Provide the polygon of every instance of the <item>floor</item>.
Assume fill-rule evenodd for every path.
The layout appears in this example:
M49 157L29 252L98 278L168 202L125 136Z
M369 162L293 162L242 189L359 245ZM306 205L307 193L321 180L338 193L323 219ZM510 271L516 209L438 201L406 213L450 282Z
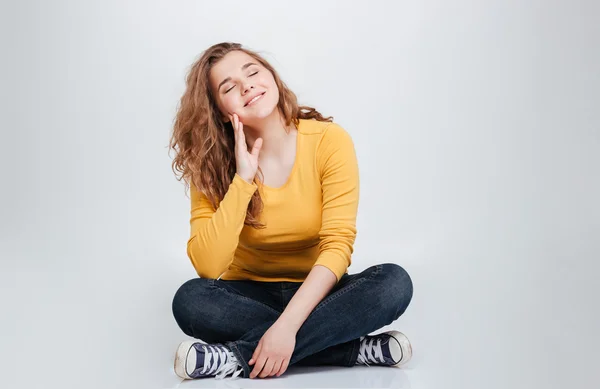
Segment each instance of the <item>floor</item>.
M177 275L161 273L159 254L147 254L144 265L133 269L124 262L120 272L104 272L102 277L90 277L81 269L51 269L40 262L36 268L29 267L27 258L44 258L43 254L34 252L14 240L28 256L21 258L15 250L8 255L22 259L20 268L0 274L0 284L10 292L2 297L3 320L1 364L6 369L0 378L1 387L162 388L467 388L584 388L593 379L598 360L595 350L599 348L596 284L596 272L582 272L573 264L570 272L556 263L540 264L539 272L527 271L499 258L503 250L499 248L484 261L461 262L459 258L469 258L470 254L457 255L449 242L443 246L445 253L436 254L435 244L426 250L428 261L410 261L411 250L407 248L407 259L403 264L413 277L415 288L413 301L403 316L382 331L393 328L404 332L413 344L414 358L402 368L372 367L291 367L283 377L268 379L205 379L182 382L173 372L173 356L179 342L186 339L171 317L170 304L173 291L190 274L186 269ZM483 239L468 246L474 256L492 243ZM371 265L357 259L356 270ZM134 273L144 281L133 282ZM457 263L462 271L450 271ZM389 249L380 244L381 254Z
M291 367L285 375L275 379L229 379L223 380L207 379L179 382L172 388L324 388L412 388L408 377L410 373L410 368L404 369L362 366L353 368L319 367Z

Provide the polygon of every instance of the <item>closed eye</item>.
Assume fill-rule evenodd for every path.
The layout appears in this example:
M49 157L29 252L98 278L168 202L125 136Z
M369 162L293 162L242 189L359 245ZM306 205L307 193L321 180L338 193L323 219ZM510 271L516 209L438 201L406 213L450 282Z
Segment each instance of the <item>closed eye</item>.
M223 93L227 93L232 90L235 86L234 84L231 88L228 89ZM253 73L248 76L251 77L257 74L259 72L257 71Z

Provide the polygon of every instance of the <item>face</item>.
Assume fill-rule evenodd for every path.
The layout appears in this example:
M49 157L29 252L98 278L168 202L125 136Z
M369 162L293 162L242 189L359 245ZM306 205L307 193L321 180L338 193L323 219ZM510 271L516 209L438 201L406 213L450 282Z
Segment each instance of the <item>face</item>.
M244 124L251 125L271 115L276 108L279 100L279 92L273 76L269 70L265 68L254 58L241 51L232 51L213 66L209 75L209 81L212 92L216 99L217 104L225 122L229 121L229 115L236 113Z

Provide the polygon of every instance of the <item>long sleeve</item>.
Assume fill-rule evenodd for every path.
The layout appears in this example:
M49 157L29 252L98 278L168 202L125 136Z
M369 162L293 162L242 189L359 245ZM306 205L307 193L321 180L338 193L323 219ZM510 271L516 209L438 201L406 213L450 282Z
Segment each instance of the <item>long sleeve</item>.
M199 277L216 279L227 270L233 260L235 252L239 242L239 236L244 225L248 205L257 187L255 183L249 183L236 174L235 175L227 192L215 211L210 202L203 194L199 193L193 185L190 186L191 210L190 226L191 230L190 237L187 243L187 253Z
M351 263L351 257L356 236L356 220L359 198L359 170L354 145L350 135L339 125L333 123L328 126L318 147L317 164L320 173L323 199L322 212L322 225L320 230L319 255L314 265L322 265L330 269L336 275L338 282Z

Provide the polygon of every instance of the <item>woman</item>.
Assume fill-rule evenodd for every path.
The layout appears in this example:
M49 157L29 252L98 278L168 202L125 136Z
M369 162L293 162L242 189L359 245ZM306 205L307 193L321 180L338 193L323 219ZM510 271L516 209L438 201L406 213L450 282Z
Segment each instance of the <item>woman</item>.
M269 63L257 54L234 43L221 43L208 48L192 67L187 78L187 88L181 99L170 145L177 153L172 165L190 185L191 209L191 232L186 252L199 277L185 282L175 294L172 305L175 320L185 334L196 339L182 342L175 354L175 372L184 379L233 376L256 377L281 376L290 364L351 366L357 364L398 366L408 361L412 354L409 340L397 330L373 336L366 335L396 320L406 309L412 297L412 282L406 271L396 264L380 264L353 275L348 274L356 233L356 217L359 195L358 167L353 142L344 129L312 108L298 106L296 98Z

